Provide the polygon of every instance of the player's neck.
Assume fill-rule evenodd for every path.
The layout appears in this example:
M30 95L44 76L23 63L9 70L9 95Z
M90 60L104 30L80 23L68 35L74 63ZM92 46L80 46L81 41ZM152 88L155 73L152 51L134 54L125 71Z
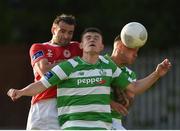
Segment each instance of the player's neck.
M85 52L83 52L83 54L82 59L86 62L90 64L96 64L97 63L99 59L99 55L97 54L92 54Z
M111 59L115 62L118 67L124 66L124 65L123 61L119 58L113 55L111 55Z

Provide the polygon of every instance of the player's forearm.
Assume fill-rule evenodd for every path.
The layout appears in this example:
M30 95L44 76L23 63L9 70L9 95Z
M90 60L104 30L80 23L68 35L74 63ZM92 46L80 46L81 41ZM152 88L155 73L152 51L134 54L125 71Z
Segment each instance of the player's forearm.
M155 71L146 77L142 79L138 80L135 82L133 82L133 89L134 87L133 91L136 95L140 94L144 92L152 86L160 77L160 76L157 71Z
M37 82L31 83L31 84L20 90L22 94L22 96L33 96L38 94L46 90L47 88L39 81Z

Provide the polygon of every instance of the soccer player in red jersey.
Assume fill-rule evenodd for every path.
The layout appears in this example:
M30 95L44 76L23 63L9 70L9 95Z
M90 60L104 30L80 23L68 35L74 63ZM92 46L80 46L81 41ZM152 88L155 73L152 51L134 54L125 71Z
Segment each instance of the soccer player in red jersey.
M71 15L62 14L62 15L57 16L54 21L51 30L52 34L52 38L49 42L41 43L36 43L31 46L29 53L30 53L31 61L31 65L32 65L35 78L35 82L36 81L40 80L41 76L48 71L54 66L61 61L67 59L77 56L82 56L82 51L79 47L79 43L74 41L71 41L72 39L76 24L75 17ZM41 129L60 129L58 122L58 117L56 103L56 86L54 87L49 89L32 97L31 106L29 113L27 125L27 130L34 129L32 130Z

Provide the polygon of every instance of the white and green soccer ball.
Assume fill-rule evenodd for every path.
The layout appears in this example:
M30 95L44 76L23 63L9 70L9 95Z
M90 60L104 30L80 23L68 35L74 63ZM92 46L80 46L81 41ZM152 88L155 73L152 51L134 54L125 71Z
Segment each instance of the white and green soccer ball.
M126 24L122 29L120 34L121 38L122 41L125 46L129 48L139 48L143 46L143 44L144 46L147 40L148 36L148 34L146 29L141 23L135 22L131 22L127 24Z

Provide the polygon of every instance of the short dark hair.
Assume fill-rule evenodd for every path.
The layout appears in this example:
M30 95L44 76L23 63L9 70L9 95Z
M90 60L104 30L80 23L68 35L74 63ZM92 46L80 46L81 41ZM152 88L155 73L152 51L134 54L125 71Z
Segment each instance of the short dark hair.
M116 36L114 40L114 42L122 40L121 39L120 34Z
M101 30L95 27L88 27L90 28L86 28L81 35L81 40L84 35L85 34L89 32L94 32L100 34L103 38L102 31Z
M75 16L66 14L60 14L62 15L58 15L55 19L53 23L54 24L60 24L58 23L62 21L70 25L72 25L76 26L76 21Z

